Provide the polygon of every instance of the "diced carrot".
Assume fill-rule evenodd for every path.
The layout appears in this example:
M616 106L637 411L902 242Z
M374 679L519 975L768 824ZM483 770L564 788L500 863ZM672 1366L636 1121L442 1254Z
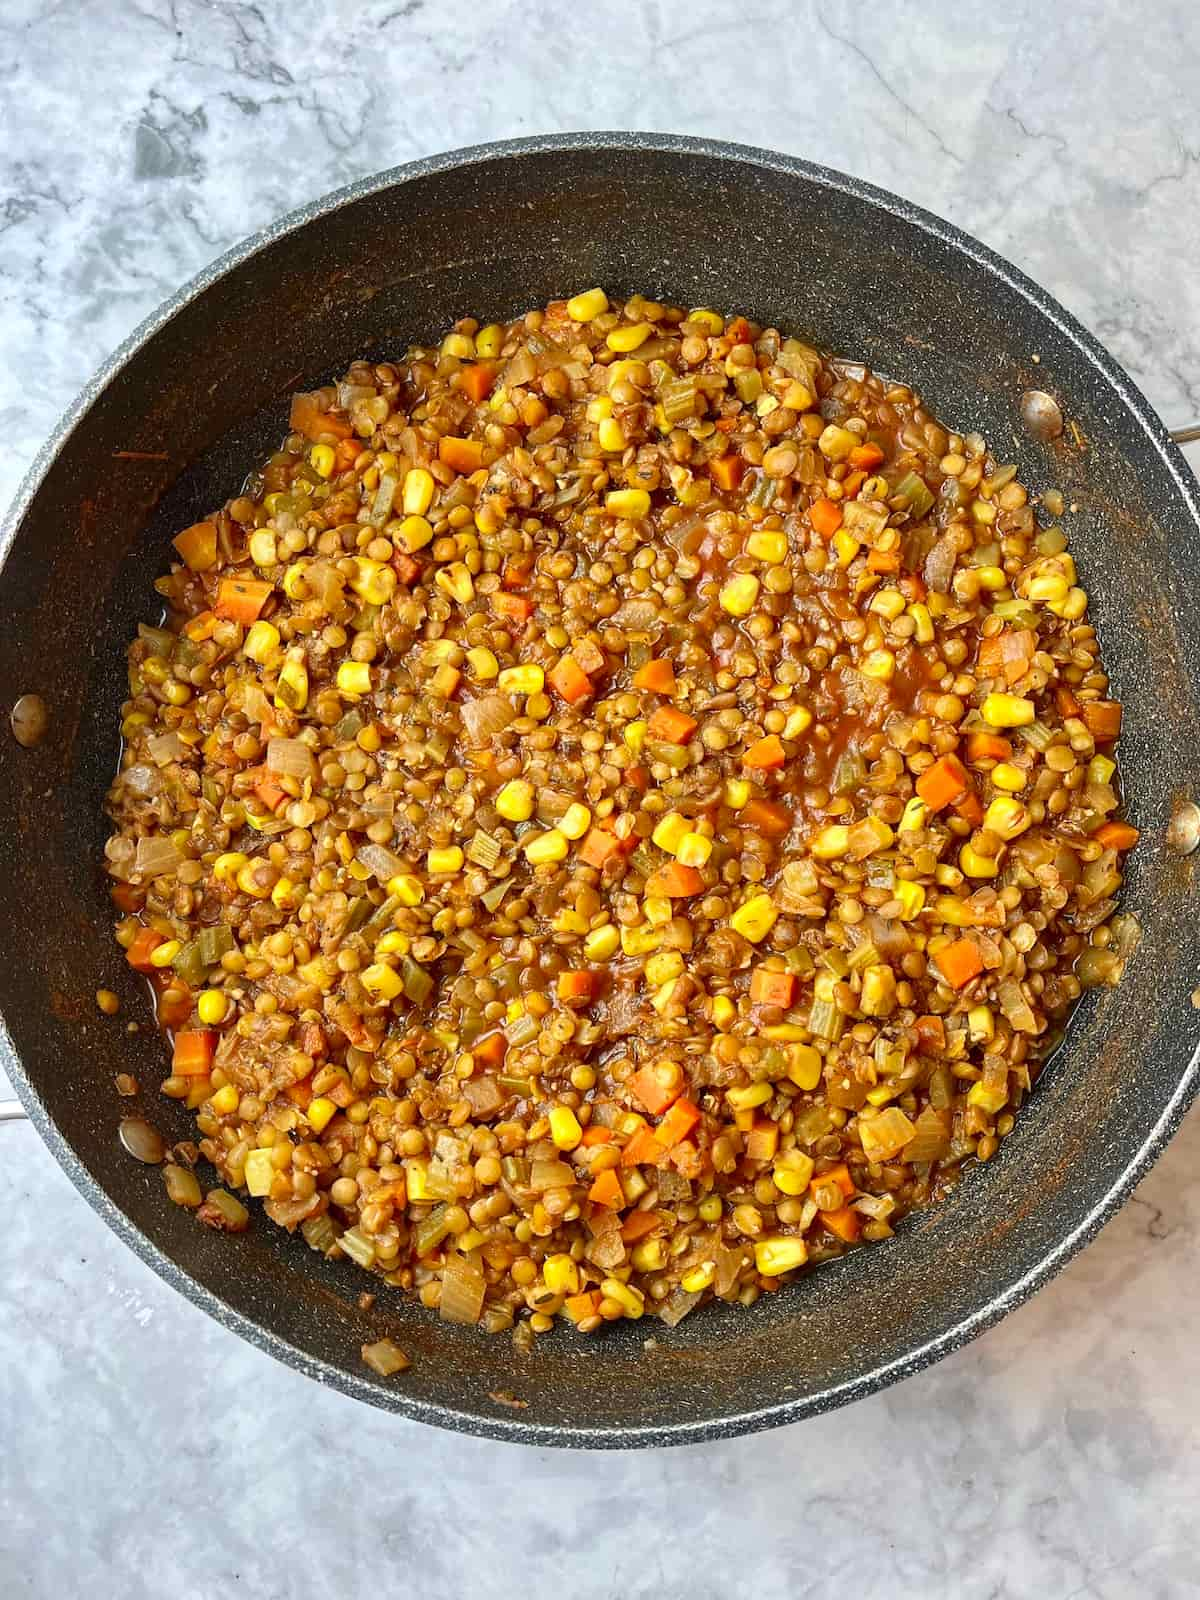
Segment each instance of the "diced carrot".
M316 394L298 393L292 396L289 425L290 431L297 432L314 441L326 436L342 440L350 438L353 432L350 421L321 410Z
M319 1021L313 1020L301 1025L298 1036L297 1043L299 1049L316 1060L328 1055L328 1040L323 1026Z
M732 416L718 418L714 424L715 430L723 434L729 434L736 430L737 422L737 418Z
M1099 700L1082 703L1080 714L1085 725L1095 739L1105 742L1117 739L1121 731L1122 721L1122 706L1120 702L1109 700Z
M843 1207L835 1212L819 1212L820 1222L831 1233L846 1243L856 1243L861 1235L862 1221L861 1214L850 1207Z
M1011 741L993 733L978 731L968 734L966 746L967 760L973 764L986 760L1006 761L1011 758L1013 751Z
M677 684L673 666L670 660L658 657L647 662L637 670L633 678L633 688L671 697L676 691Z
M953 988L960 989L977 976L983 969L983 960L977 945L969 939L960 938L939 950L934 959L945 981Z
M334 1103L342 1109L346 1109L354 1102L355 1092L350 1082L346 1079L340 1079L324 1092Z
M645 767L639 764L625 769L624 780L644 794L648 788L649 782L649 775Z
M751 342L752 331L750 323L743 316L737 316L729 322L725 330L725 334L733 344L747 343Z
M483 448L481 443L476 440L446 435L440 439L438 449L439 459L458 473L468 475L480 469L483 463Z
M598 1290L589 1290L567 1297L563 1304L563 1311L569 1320L577 1325L598 1315L603 1296Z
M641 1165L658 1165L666 1154L664 1148L649 1128L641 1128L627 1142L621 1154L621 1166L626 1167Z
M214 613L217 617L238 622L247 625L256 621L272 591L272 584L263 580L228 578L219 583Z
M856 470L849 473L842 482L843 498L848 499L853 498L866 480L868 474L861 470Z
M621 1240L628 1245L635 1243L662 1227L662 1218L656 1210L633 1211L620 1229Z
M289 1100L303 1110L307 1110L313 1098L311 1075L286 1087L285 1094Z
M951 753L938 758L916 781L916 790L920 799L934 811L942 810L970 789L970 778L960 760Z
M126 951L126 960L134 970L144 973L150 973L156 970L149 958L152 951L164 941L162 935L152 928L143 926L139 928L132 942Z
M771 734L757 740L743 753L742 760L744 765L753 769L766 770L782 767L786 762L786 751L778 735Z
M767 1119L760 1119L754 1123L745 1140L745 1155L747 1159L757 1161L769 1161L774 1158L777 1150L779 1134L779 1128L777 1124Z
M815 1195L816 1189L834 1182L848 1200L856 1193L855 1186L846 1163L842 1162L814 1177L810 1183L810 1192Z
M497 1030L475 1040L471 1047L471 1053L476 1063L486 1066L500 1065L504 1060L507 1050L507 1039L502 1031Z
M254 786L254 794L259 798L269 811L274 812L281 802L288 798L287 793L271 777L265 777Z
M994 679L1004 677L1011 688L1027 673L1037 646L1037 635L1030 629L1004 629L999 633L982 640L977 653L978 676Z
M141 909L145 899L145 892L131 884L118 882L114 884L110 890L110 897L116 909L127 916Z
M900 569L900 555L898 551L888 551L873 549L868 552L867 565L869 571L879 574L897 573Z
M557 997L564 1001L591 1001L596 991L598 974L588 969L563 970L558 976L556 989Z
M491 609L496 616L518 624L523 625L533 613L534 607L533 602L526 597L498 589L491 594Z
M741 824L769 837L781 837L789 831L793 821L792 813L782 804L765 799L753 798L740 810L739 820Z
M1081 704L1071 689L1064 685L1060 685L1055 691L1055 700L1056 708L1063 717L1079 716Z
M216 619L214 613L210 610L204 610L191 617L182 630L186 637L196 642L201 642L211 637Z
M173 1073L178 1076L207 1076L211 1071L217 1036L213 1030L181 1030L175 1034L172 1068Z
M673 706L660 706L647 722L647 734L651 739L674 744L687 744L698 725L697 719Z
M393 556L392 564L400 581L411 587L420 575L423 569L422 564L406 552L398 552Z
M743 457L737 454L730 454L708 462L708 471L715 486L725 492L733 492L740 484L746 469L746 463Z
M581 1143L583 1147L590 1148L598 1145L612 1142L614 1136L610 1129L599 1124L590 1124L583 1132Z
M650 875L646 881L645 890L647 896L660 896L668 898L685 898L700 892L705 883L698 869L684 865L672 860Z
M590 679L580 668L572 655L568 653L561 657L549 674L549 683L567 704L577 704L594 693L594 687Z
M502 572L502 583L507 590L518 590L523 588L528 584L532 563L532 556L523 556L507 559Z
M676 1100L663 1117L655 1130L655 1137L664 1148L670 1151L688 1137L701 1120L702 1112L690 1099L684 1097Z
M340 440L335 448L335 462L339 471L345 471L353 468L358 457L364 447L364 442L353 436L348 438Z
M939 1016L925 1015L916 1019L915 1028L919 1047L924 1051L930 1053L943 1053L946 1046L946 1032L943 1019Z
M460 370L460 387L475 404L481 403L490 393L495 384L498 368L495 362L484 360Z
M922 578L916 575L905 575L898 581L898 587L907 600L913 603L923 602L927 597L927 587Z
M1140 838L1140 831L1131 825L1120 821L1113 820L1105 823L1090 836L1102 844L1104 848L1122 851L1132 848Z
M581 670L592 677L605 672L608 667L608 660L604 652L592 638L585 635L573 641L571 648L571 653Z
M785 1009L792 1004L796 983L796 975L759 966L752 975L750 989L750 999L757 1004L773 1006Z
M809 507L809 519L814 529L822 539L828 540L841 527L843 520L843 513L840 506L822 496Z
M622 1208L625 1203L624 1195L619 1181L614 1171L609 1169L598 1174L589 1189L587 1198L594 1204L610 1208Z
M578 856L584 863L597 869L601 869L611 857L618 853L619 845L616 837L608 828L592 827L579 846Z
M171 542L189 570L199 572L206 571L217 563L217 525L211 521L201 521L186 528Z
M953 808L956 814L973 826L977 826L982 823L984 814L982 804L977 794L973 791L969 791L957 799L953 804Z
M876 443L868 442L851 450L848 459L852 467L870 471L881 464L885 458L884 452Z
M663 1081L668 1075L657 1072L654 1064L650 1063L640 1068L628 1081L628 1088L645 1110L654 1115L661 1115L673 1104L680 1094L677 1074L672 1081Z

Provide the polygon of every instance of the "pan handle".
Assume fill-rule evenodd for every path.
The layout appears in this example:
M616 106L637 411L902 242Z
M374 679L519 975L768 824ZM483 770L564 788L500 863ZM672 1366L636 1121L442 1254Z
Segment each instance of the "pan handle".
M20 1102L13 1100L0 1100L0 1124L10 1121L27 1120L27 1115Z
M1184 428L1170 431L1170 437L1177 445L1200 441L1200 422Z

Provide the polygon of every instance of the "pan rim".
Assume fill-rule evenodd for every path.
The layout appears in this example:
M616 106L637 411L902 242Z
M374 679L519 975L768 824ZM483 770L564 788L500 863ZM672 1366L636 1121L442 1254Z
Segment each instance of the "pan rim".
M126 1217L62 1135L25 1071L8 1030L0 1016L0 1062L40 1136L77 1190L132 1251L171 1286L224 1326L301 1373L341 1392L411 1419L504 1442L577 1449L606 1449L691 1444L749 1434L827 1412L921 1370L970 1342L1026 1301L1100 1231L1164 1149L1200 1089L1200 1047L1194 1053L1159 1116L1116 1180L1037 1264L978 1309L910 1351L821 1392L726 1415L614 1428L525 1421L434 1402L383 1387L312 1356L233 1306L184 1270ZM228 274L283 238L347 205L414 180L514 157L610 150L699 157L804 179L892 214L999 278L1075 345L1142 425L1195 523L1200 527L1200 488L1187 462L1144 395L1093 335L1046 291L1004 258L943 218L873 184L797 157L727 141L654 132L616 131L541 135L470 146L412 161L356 181L296 208L214 259L137 325L88 381L35 456L0 524L0 570L37 493L75 429L128 362L185 307Z

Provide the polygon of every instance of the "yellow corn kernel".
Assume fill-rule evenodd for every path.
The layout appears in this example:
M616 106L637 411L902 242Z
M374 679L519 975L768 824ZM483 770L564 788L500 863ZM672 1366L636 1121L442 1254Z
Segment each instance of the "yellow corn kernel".
M622 325L615 328L607 335L606 341L607 347L620 354L627 354L639 348L653 332L653 326L647 322L629 325Z
M361 982L370 993L378 998L390 1001L398 996L403 990L403 980L393 968L384 962L370 964L361 974Z
M545 1259L542 1270L543 1280L552 1293L565 1296L577 1293L580 1285L580 1276L577 1264L569 1254L558 1253L549 1256Z
M900 1095L904 1090L904 1085L883 1083L869 1090L866 1097L867 1103L877 1108L885 1106Z
M461 672L448 664L442 664L429 680L427 685L429 693L438 698L448 700L453 696L461 679Z
M792 381L783 393L782 404L792 410L802 413L812 409L816 404L816 397L808 386L798 381Z
M309 564L306 560L301 560L290 565L286 570L281 581L281 585L286 595L290 598L300 598L304 574Z
M933 908L935 919L939 922L953 926L969 927L975 925L976 918L968 905L962 900L953 896L942 896L937 899Z
M807 707L796 707L788 715L783 731L783 737L787 739L795 739L802 735L811 725L813 721L813 714Z
M640 489L611 490L605 497L605 509L611 514L628 520L637 520L646 517L650 510L650 496L647 491Z
M736 1018L736 1007L732 999L724 995L718 995L713 998L711 1004L711 1018L713 1025L718 1031L725 1032L731 1027Z
M619 1278L611 1277L603 1280L600 1286L602 1294L607 1298L616 1302L621 1308L625 1317L631 1320L640 1319L644 1311L644 1297L640 1291L624 1283Z
M904 596L895 588L880 589L871 599L868 609L891 620L896 620L904 611L907 605Z
M988 806L984 816L983 827L1006 841L1016 838L1030 827L1032 819L1028 810L1021 802L1007 797L997 797Z
M1056 615L1067 620L1076 621L1082 618L1086 612L1088 603L1087 593L1081 588L1072 586L1063 601L1050 604L1048 608Z
M733 809L738 810L745 806L751 797L752 789L749 780L732 778L726 780L724 785L723 796L725 803Z
M994 767L990 775L992 783L998 788L1011 792L1020 792L1027 784L1029 775L1025 770L1011 763L1001 762Z
M469 360L475 355L475 344L473 338L461 333L450 333L443 339L440 349L441 354L455 357L460 360Z
M435 489L435 482L430 472L423 468L413 468L406 474L402 494L402 509L405 517L414 516L423 517L430 507Z
M448 847L434 848L428 851L426 859L427 870L431 874L448 874L457 872L463 867L464 857L461 847L453 845Z
M250 1150L245 1157L243 1177L251 1197L265 1197L269 1195L276 1171L270 1148Z
M435 583L444 592L460 604L467 604L474 596L475 590L472 576L464 562L452 562L436 571Z
M736 909L730 919L731 927L752 943L758 943L767 936L779 915L778 909L769 895L764 893L753 896Z
M402 520L397 531L398 538L405 551L411 554L429 544L433 537L433 528L426 518L420 515L409 515Z
M647 725L646 720L636 720L627 724L623 731L623 738L628 748L635 754L640 753L644 743Z
M718 337L724 330L724 318L716 312L708 308L693 308L688 313L687 320L700 328L710 337Z
M588 831L593 816L588 807L578 802L573 802L558 820L557 829L570 840L578 840Z
M969 1008L967 1015L968 1028L971 1041L977 1043L986 1042L994 1036L994 1018L991 1009L985 1005Z
M533 865L553 863L563 860L568 855L569 845L566 836L555 827L532 839L524 848L526 859Z
M1037 575L1029 579L1022 587L1022 595L1029 601L1047 603L1065 601L1069 590L1069 584L1061 574L1052 572Z
M360 556L355 563L355 573L350 582L351 590L370 605L384 605L393 595L396 585L396 576L394 570L386 564Z
M631 1250L630 1257L632 1264L638 1272L658 1272L667 1264L666 1240L660 1236L642 1241Z
M244 654L263 665L273 656L280 646L280 632L269 622L260 620L252 624L245 637L242 648Z
M635 926L622 926L620 933L621 948L624 954L632 956L648 954L658 949L662 942L663 934L661 929L644 924Z
M164 968L170 965L181 949L181 942L176 939L169 939L157 945L150 955L150 961L156 968Z
M981 707L981 714L989 725L996 728L1015 728L1028 725L1035 720L1035 706L1031 700L1005 693L992 693L986 696Z
M674 855L683 840L691 830L688 821L677 812L669 812L662 817L654 829L652 835L652 840L658 847Z
M787 556L788 546L786 534L780 531L757 531L750 534L746 544L746 554L775 566L783 563Z
M710 1287L715 1278L716 1270L714 1261L703 1261L683 1275L680 1281L680 1286L686 1293L699 1293Z
M412 942L407 935L397 930L391 930L383 935L376 943L374 953L379 957L390 956L398 956L402 957L408 954Z
M676 856L681 864L696 868L703 867L712 855L713 843L711 839L699 832L688 832L681 839L675 851Z
M975 577L982 588L990 592L997 592L1006 588L1009 581L1002 568L990 565L980 567L975 569Z
M241 852L228 852L218 856L213 865L213 875L219 881L230 883L234 881L238 872L248 861L248 856Z
M999 869L997 860L980 854L968 843L962 847L959 856L959 864L964 874L968 877L978 879L995 877Z
M738 574L729 580L719 591L719 604L730 615L741 617L749 615L754 608L760 591L759 579L754 574Z
M275 534L268 529L259 529L249 539L249 553L256 566L265 567L274 565L278 561Z
M254 898L261 899L267 898L271 892L269 888L259 882L255 873L253 863L249 863L238 871L236 880L237 886L242 892Z
M307 703L309 683L307 669L301 661L288 659L279 670L275 702L279 708L297 711L302 710Z
M219 1089L210 1097L208 1104L214 1113L221 1116L232 1115L238 1108L240 1097L238 1090L233 1084L226 1084Z
M753 1109L769 1102L774 1092L772 1085L766 1081L739 1088L732 1088L726 1091L726 1097L729 1104L736 1111Z
M598 427L597 434L598 442L601 450L611 453L619 453L624 450L627 442L620 423L613 418L609 417L601 420Z
M567 313L571 320L582 323L590 322L609 309L609 300L603 288L594 288L575 295L566 302Z
M787 1153L777 1161L772 1174L775 1185L786 1195L795 1197L806 1193L814 1168L814 1161L804 1153L794 1150Z
M586 411L586 417L589 422L600 423L612 417L614 409L614 403L610 395L598 395L589 402Z
M408 1158L404 1163L408 1201L420 1203L436 1198L429 1192L428 1178L429 1174L429 1162L427 1158Z
M1107 756L1098 754L1091 759L1088 765L1088 775L1089 781L1095 784L1109 784L1116 772L1116 763Z
M554 931L561 933L582 935L588 933L589 923L588 918L573 909L564 907L556 915L553 922Z
M808 1258L807 1247L803 1238L791 1236L773 1236L757 1240L754 1247L756 1268L764 1277L776 1277L803 1266Z
M968 1103L994 1115L1001 1111L1008 1102L1007 1088L996 1085L991 1085L981 1080L972 1084L967 1096Z
M497 677L499 669L498 661L494 653L486 647L481 646L468 650L466 659L475 677L483 682Z
M839 528L835 533L832 540L833 547L837 555L838 563L843 569L848 568L859 552L859 542L845 528Z
M889 649L878 649L867 653L860 662L859 669L865 676L876 681L887 682L894 676L896 665L895 655Z
M620 936L616 927L611 923L607 923L589 933L582 946L587 959L594 962L608 960L615 954L620 944Z
M531 783L522 779L514 779L505 784L496 795L495 806L500 815L509 821L520 822L528 820L532 817L535 807L535 793Z
M142 712L134 712L124 719L121 725L122 734L127 738L131 736L140 728L147 726L151 720L149 714Z
M802 1090L810 1091L816 1088L822 1079L823 1071L823 1061L820 1051L810 1044L802 1043L793 1043L790 1049L787 1071L788 1078Z
M336 683L339 691L346 694L363 695L369 694L371 690L371 678L370 667L366 663L354 661L346 661L339 666L336 677Z
M646 980L649 984L656 986L668 983L682 974L684 967L682 954L674 949L657 953L649 957L645 964L644 972Z
M494 359L499 356L503 347L504 329L500 325L490 324L480 329L475 336L475 355L482 359Z
M424 888L420 880L412 874L402 874L394 875L387 883L387 892L400 900L401 904L411 907L420 904L424 898Z
M896 1001L896 975L889 965L880 963L867 966L863 972L859 1007L865 1016L887 1017L894 1008Z
M839 461L846 459L852 450L858 447L861 441L856 433L832 423L824 428L817 441L818 449L828 460Z
M316 444L309 450L309 460L315 470L323 479L327 479L332 475L336 462L336 456L333 447L327 444Z
M926 893L923 886L909 880L899 880L895 888L895 897L901 904L900 918L904 921L912 920L919 914L925 905Z
M643 914L646 920L651 926L660 927L671 921L673 917L673 908L671 900L662 896L647 896L643 902Z
M582 1137L582 1128L573 1110L564 1106L556 1106L550 1110L548 1117L551 1140L559 1150L568 1151L575 1149Z
M842 824L833 824L822 829L813 840L810 846L811 853L819 859L826 860L836 859L846 854L849 848L849 828Z
M939 886L953 889L959 887L962 881L962 873L950 863L939 863L934 869L934 877Z
M199 996L197 1002L197 1010L200 1021L207 1026L217 1026L224 1020L229 1006L228 998L223 991L216 989L206 989Z
M502 693L529 695L539 693L544 689L545 677L543 668L534 664L501 669L497 679L497 685Z
M919 602L907 606L907 613L912 619L914 623L914 637L917 643L925 644L934 642L935 631L930 610L926 604Z
M320 1134L337 1114L339 1108L333 1100L323 1096L317 1096L312 1099L305 1113L305 1117L314 1132Z

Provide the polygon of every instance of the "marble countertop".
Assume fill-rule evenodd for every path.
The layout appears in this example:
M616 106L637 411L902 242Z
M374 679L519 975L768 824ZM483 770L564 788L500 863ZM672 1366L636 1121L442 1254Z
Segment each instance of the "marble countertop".
M1200 1461L1200 1395L1190 1379L1193 1319L1200 1307L1200 1111L1119 1216L1051 1286L977 1343L909 1382L832 1416L750 1439L651 1455L564 1455L451 1436L385 1416L308 1383L217 1327L151 1274L100 1225L26 1125L0 1128L0 1591L8 1595L345 1596L415 1579L428 1597L568 1586L572 1595L809 1597L1103 1600L1167 1600L1200 1593L1193 1548ZM299 203L356 177L437 149L545 130L652 126L773 146L864 176L958 222L1039 279L1102 338L1172 424L1200 418L1200 160L1195 109L1200 13L1191 0L1159 0L1151 17L1113 0L1050 9L1038 1L927 0L897 27L876 8L699 0L562 9L546 1L366 0L341 8L322 0L0 0L0 425L0 496L7 499L40 441L96 365L158 301L230 244Z

